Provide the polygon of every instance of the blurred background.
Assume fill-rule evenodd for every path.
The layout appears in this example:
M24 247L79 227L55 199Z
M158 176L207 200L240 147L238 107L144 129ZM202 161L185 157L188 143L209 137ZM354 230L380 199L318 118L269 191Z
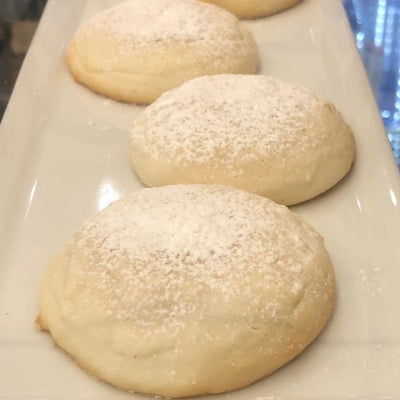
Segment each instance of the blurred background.
M369 77L396 161L400 169L400 0L342 0L344 6L347 13L357 46L359 50ZM20 68L47 0L0 0L0 122L5 110Z
M353 31L356 43L359 50L369 77L387 133L397 163L400 169L400 0L342 0L348 16Z
M46 0L0 0L0 121L1 121L20 68L46 3Z

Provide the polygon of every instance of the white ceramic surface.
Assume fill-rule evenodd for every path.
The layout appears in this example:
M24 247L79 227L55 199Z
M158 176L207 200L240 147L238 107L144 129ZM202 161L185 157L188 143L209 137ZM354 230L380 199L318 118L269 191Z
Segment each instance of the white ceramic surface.
M128 192L141 187L129 167L127 148L128 128L142 108L115 103L98 96L73 82L63 62L64 45L80 24L95 12L117 2L108 0L50 0L22 70L0 130L0 399L38 399L71 400L140 399L145 397L121 392L90 377L54 345L50 337L35 330L34 321L38 308L38 290L42 273L51 254L86 217ZM298 358L268 378L237 392L209 397L234 400L309 399L400 399L400 320L398 309L400 302L400 180L370 88L353 40L340 0L305 0L295 8L270 18L247 23L254 33L260 49L261 73L274 75L306 86L335 103L353 128L357 142L357 158L351 174L334 189L314 200L294 208L323 234L336 269L338 291L336 313L321 337Z

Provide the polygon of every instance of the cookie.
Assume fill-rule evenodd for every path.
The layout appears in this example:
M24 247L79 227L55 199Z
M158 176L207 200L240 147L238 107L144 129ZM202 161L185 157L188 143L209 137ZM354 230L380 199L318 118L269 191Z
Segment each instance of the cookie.
M301 0L202 0L214 4L228 10L240 18L256 18L269 16L284 10L293 6L297 4Z
M285 207L257 195L227 187L208 185L179 185L159 188L142 189L114 203L87 221L54 255L44 275L41 287L39 324L50 332L57 344L73 357L77 363L99 379L126 390L169 397L181 397L223 392L243 387L270 374L296 356L319 334L331 315L334 301L334 272L322 238L315 230Z
M254 73L257 68L258 58L256 45L251 34L243 24L229 12L212 5L196 0L132 0L100 13L84 24L74 36L68 46L66 53L67 66L75 79L95 92L118 101L147 104L152 102L164 92L195 77L208 74L231 73Z
M305 89L271 77L257 75L217 75L197 78L165 94L145 110L134 124L129 142L131 163L139 179L147 186L196 183L229 185L265 196L281 204L290 205L310 199L331 188L345 176L352 164L356 146L351 130L333 104L316 96Z

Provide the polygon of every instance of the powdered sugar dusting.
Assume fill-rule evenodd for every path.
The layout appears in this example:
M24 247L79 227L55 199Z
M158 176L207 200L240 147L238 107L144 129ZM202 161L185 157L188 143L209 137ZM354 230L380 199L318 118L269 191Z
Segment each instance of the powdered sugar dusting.
M323 133L309 129L325 102L304 89L271 77L240 75L219 75L201 77L186 83L180 87L165 94L157 101L147 108L135 123L131 134L131 145L134 150L150 154L152 158L176 163L182 166L207 163L217 160L233 173L237 172L237 161L245 162L262 158L269 154L285 157L291 150L300 153L320 144L325 138Z
M240 307L233 311L252 324L252 319L272 319L289 304L296 304L308 288L307 269L311 261L323 246L318 234L284 207L249 193L219 186L180 185L140 190L117 202L89 220L72 239L73 247L78 249L70 264L70 284L79 290L80 300L75 313L79 314L84 298L90 298L90 310L100 309L105 317L117 320L128 320L143 328L157 326L160 331L173 328L178 331L188 319L217 318L232 314L231 305L234 299L241 298Z
M228 47L243 40L242 34L238 28L240 22L231 14L215 6L194 0L130 0L105 11L97 15L81 28L79 35L98 33L115 38L120 46L119 51L129 53L134 49L172 42L194 44L210 51L218 47L223 51Z

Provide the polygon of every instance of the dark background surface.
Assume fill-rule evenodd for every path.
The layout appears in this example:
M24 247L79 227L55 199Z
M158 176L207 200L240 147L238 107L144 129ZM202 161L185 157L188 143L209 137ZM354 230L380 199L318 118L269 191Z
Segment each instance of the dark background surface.
M47 0L0 0L0 121L4 112L16 80L18 73L40 17Z
M400 0L342 0L349 18L357 46L363 59L381 114L396 161L400 168ZM5 110L23 60L47 0L0 0L0 121Z

